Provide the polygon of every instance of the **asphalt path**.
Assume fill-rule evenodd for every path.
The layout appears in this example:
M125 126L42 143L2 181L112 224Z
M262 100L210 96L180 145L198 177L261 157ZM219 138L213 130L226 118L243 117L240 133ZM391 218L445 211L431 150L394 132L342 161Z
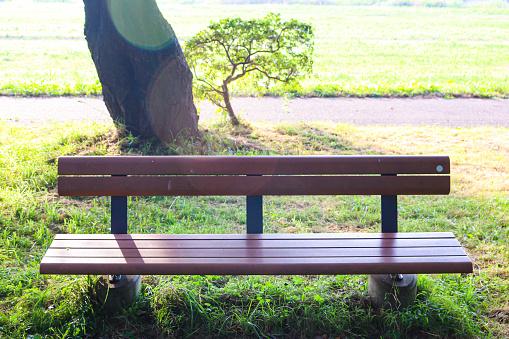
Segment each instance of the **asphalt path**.
M250 121L282 122L287 121L322 121L351 123L357 125L376 125L387 126L392 125L462 127L492 126L509 128L509 99L458 99L424 98L395 99L385 98L293 98L288 100L273 97L247 98L232 98L233 106L238 115ZM61 97L23 98L0 96L0 120L24 124L39 124L48 122L81 121L112 122L101 97ZM201 103L200 121L217 119L214 106L208 103Z

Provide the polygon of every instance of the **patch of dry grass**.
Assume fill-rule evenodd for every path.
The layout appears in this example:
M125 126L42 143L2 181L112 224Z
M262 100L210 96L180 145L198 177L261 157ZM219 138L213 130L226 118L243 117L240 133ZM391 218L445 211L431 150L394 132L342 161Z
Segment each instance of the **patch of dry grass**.
M443 154L451 156L452 193L463 196L507 196L509 191L509 129L488 127L450 129L452 128L426 127L363 127L363 128L350 128L350 140L377 150L381 154Z
M472 128L417 127L406 126L402 127L356 126L345 124L305 123L289 123L278 125L263 123L252 123L252 130L236 138L243 138L277 154L397 154L420 155L449 155L451 159L452 194L463 196L508 196L509 188L509 129L505 128L484 127Z

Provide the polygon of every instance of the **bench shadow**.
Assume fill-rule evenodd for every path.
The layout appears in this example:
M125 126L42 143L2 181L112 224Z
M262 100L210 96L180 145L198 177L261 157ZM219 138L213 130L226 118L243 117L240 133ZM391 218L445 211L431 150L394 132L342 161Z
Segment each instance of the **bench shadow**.
M140 263L144 263L143 258L134 240L130 234L113 234L115 239L124 259L127 264L134 263Z

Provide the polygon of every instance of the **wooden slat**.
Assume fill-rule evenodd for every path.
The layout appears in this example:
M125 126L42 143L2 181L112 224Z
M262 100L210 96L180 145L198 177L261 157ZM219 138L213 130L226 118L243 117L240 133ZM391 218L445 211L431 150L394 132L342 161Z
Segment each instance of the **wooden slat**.
M136 176L132 177L58 177L58 188L60 196L206 196L219 196L223 195L232 196L263 195L429 195L448 194L450 190L450 176L444 176L239 176L165 177L151 177Z
M143 275L163 274L174 275L273 275L311 274L315 275L348 274L378 274L415 273L419 274L438 273L472 273L472 262L465 256L448 256L446 257L398 257L394 258L378 257L328 258L185 258L127 258L67 258L44 257L40 266L40 274L87 274L104 275L108 274Z
M124 156L120 157L92 156L82 157L76 156L59 158L58 169L59 175L269 175L273 174L282 175L345 174L446 174L450 173L450 161L448 156L381 156L375 155L373 156L142 156ZM437 171L437 166L441 166L442 171Z
M216 235L213 240L208 240L202 235L158 235L154 234L140 235L90 235L89 240L83 235L58 235L43 259L40 268L42 274L371 274L394 273L468 273L472 271L472 264L457 241L449 231L444 233L422 233L413 237L409 233L406 237L401 237L402 233L384 234L376 237L359 238L357 234L328 235L324 238L322 234L300 234Z
M54 257L71 258L87 257L94 258L166 258L174 257L179 258L281 258L332 257L424 257L447 256L462 256L465 254L461 247L401 247L393 248L389 247L363 248L336 247L330 248L262 248L163 248L121 248L109 249L57 248L51 248L47 251L46 256Z
M240 249L247 248L329 248L340 246L346 248L378 248L385 247L389 248L402 247L447 247L459 245L456 239L445 238L447 239L353 239L342 240L318 239L297 240L299 239L281 240L269 240L265 239L255 240L194 240L190 239L182 240L76 240L53 240L52 248L122 248L126 249L131 248L164 248L211 249L234 248Z
M391 239L443 239L450 238L455 239L453 232L401 232L399 233L275 233L253 234L57 234L53 240L144 240L218 240L295 240L328 239L382 239L386 238Z

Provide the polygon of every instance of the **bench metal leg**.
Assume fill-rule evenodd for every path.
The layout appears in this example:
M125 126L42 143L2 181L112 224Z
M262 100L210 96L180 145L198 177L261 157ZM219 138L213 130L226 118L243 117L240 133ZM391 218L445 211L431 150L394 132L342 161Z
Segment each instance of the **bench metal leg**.
M368 292L372 298L375 306L379 308L388 309L402 310L410 306L415 302L417 291L417 274L385 274L383 275L369 275L368 284Z
M141 275L118 275L116 281L111 281L109 276L105 276L100 279L99 280L96 285L96 291L100 301L103 303L103 307L110 312L115 312L123 308L131 306L138 298L141 287Z

